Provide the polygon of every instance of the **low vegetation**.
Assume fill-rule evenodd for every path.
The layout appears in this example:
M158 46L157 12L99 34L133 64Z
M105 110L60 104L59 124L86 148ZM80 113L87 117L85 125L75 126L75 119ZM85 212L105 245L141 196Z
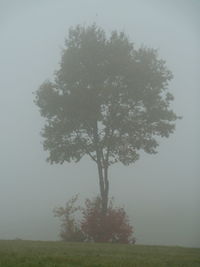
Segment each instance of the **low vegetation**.
M85 205L81 207L76 202L79 196L77 195L68 200L65 207L56 208L54 211L55 216L59 217L62 222L60 236L64 241L71 242L91 242L116 243L133 244L135 243L135 239L133 235L133 227L130 225L128 216L123 208L115 207L113 203L113 199L110 200L107 209L106 213L102 212L102 202L100 197L96 197L93 199L85 199Z
M170 266L175 267L200 267L200 249L194 248L169 247L155 246L147 246L135 245L119 244L79 243L32 241L13 240L15 241L0 241L0 267L27 267L36 267L40 266L47 267L135 267L166 267Z

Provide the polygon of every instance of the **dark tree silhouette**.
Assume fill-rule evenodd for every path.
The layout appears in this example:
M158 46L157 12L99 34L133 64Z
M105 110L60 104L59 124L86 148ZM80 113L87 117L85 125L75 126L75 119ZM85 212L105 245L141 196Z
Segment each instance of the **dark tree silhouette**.
M174 98L168 91L168 83L172 78L172 74L167 68L164 60L159 58L156 50L143 47L136 49L125 33L114 31L107 37L104 30L94 24L88 27L78 26L70 29L61 58L60 67L56 73L53 81L45 81L36 92L35 102L46 121L42 134L44 141L44 149L49 151L48 162L53 163L61 163L73 161L78 162L84 155L88 155L97 165L102 206L102 211L106 214L108 203L109 184L108 175L109 166L117 162L127 165L133 163L139 159L139 151L141 150L154 155L158 146L157 137L168 137L175 129L176 114L170 108L170 103Z

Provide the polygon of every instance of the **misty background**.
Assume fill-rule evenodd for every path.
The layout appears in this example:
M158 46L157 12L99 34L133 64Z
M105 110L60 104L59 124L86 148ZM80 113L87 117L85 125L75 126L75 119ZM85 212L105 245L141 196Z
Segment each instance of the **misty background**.
M60 221L53 217L53 207L64 206L65 202L75 194L80 192L80 199L95 196L99 192L96 165L86 157L78 164L49 165L46 161L47 154L43 150L40 132L44 122L39 113L37 106L33 103L34 93L44 80L53 77L54 71L58 68L62 50L69 27L79 24L89 25L94 22L103 27L108 34L113 30L124 30L137 47L141 45L154 48L158 48L160 57L166 60L168 68L173 72L174 78L170 85L170 91L175 97L172 107L177 114L183 116L183 120L178 120L175 133L167 139L162 139L156 155L147 155L142 153L139 161L128 167L118 163L111 167L110 178L110 196L114 196L117 204L125 207L134 226L137 243L143 244L164 245L200 246L200 148L199 141L200 133L199 106L200 92L199 83L200 55L199 51L200 43L200 1L196 0L159 0L126 0L122 1L90 0L83 1L79 0L18 0L0 0L0 123L1 127L0 146L0 239L12 239L17 238L37 240L59 240Z

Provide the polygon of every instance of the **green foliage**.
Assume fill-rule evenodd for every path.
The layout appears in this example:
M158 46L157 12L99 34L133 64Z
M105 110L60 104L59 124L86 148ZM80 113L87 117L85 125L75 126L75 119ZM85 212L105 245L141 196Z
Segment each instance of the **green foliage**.
M139 157L139 153L141 149L150 154L156 153L157 144L156 136L167 137L174 131L177 115L169 108L173 97L167 90L169 82L172 78L172 74L167 68L165 62L159 58L156 50L143 47L136 49L125 33L114 31L107 37L104 30L94 24L88 27L80 26L70 29L62 55L59 69L55 74L54 81L45 81L36 92L35 104L40 108L41 115L46 118L46 123L42 133L44 140L44 149L49 151L48 160L52 163L60 163L73 161L78 162L84 155L88 155L95 161L99 163L104 167L119 161L126 165L135 162Z
M200 249L173 247L151 246L128 245L114 244L80 243L55 242L23 241L0 241L0 267L41 267L39 266L48 267L132 267L134 266L141 267L200 267Z

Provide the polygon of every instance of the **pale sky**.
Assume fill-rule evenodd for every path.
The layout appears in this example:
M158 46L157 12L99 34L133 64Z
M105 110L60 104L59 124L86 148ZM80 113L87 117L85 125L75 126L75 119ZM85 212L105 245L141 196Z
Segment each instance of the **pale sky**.
M65 38L70 27L78 24L89 25L94 22L105 29L108 34L113 30L124 30L137 47L144 45L154 48L158 48L160 57L166 60L168 68L175 74L169 88L175 97L173 109L184 118L177 122L176 131L170 138L161 140L157 155L146 155L142 153L140 159L136 164L126 167L120 164L114 165L110 171L110 196L114 196L117 204L125 207L135 228L135 235L138 243L143 244L193 246L200 246L200 152L199 139L200 135L199 108L200 91L199 83L200 55L199 51L200 43L200 1L196 0L118 0L84 0L0 0L0 121L1 125L0 154L0 239L12 239L17 238L39 240L59 240L59 220L53 217L53 207L64 206L66 201L76 193L80 193L80 198L95 196L99 192L96 166L86 158L77 164L49 165L46 161L47 154L43 150L40 133L43 123L37 107L33 102L34 97L33 92L37 90L43 81L53 77L53 73L58 67Z

